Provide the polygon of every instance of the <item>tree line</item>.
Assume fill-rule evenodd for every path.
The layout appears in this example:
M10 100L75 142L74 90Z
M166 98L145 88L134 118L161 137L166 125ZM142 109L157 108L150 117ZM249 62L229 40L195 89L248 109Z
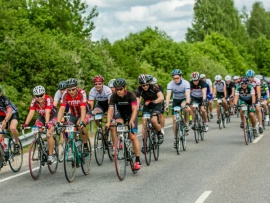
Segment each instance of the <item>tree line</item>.
M131 33L127 36L112 43L106 37L96 42L91 40L91 32L96 28L92 20L98 17L98 8L94 5L88 5L85 1L79 0L0 0L0 84L3 88L5 93L19 109L21 122L23 122L28 112L33 90L36 85L44 85L47 93L53 96L56 91L58 82L73 77L78 78L80 86L88 92L93 85L92 78L98 74L103 75L106 84L112 78L122 77L126 79L130 90L134 90L138 86L137 79L138 75L142 73L152 74L158 79L158 83L165 87L171 78L170 74L173 69L177 68L182 70L185 78L189 79L191 72L198 71L205 74L212 80L216 74L224 75L229 74L243 75L247 69L253 69L257 73L268 75L270 64L270 12L266 10L261 2L255 2L250 13L244 7L241 12L235 8L233 0L196 0L194 6L194 15L191 27L186 31L186 42L176 42L164 31L156 27L148 27L138 33Z

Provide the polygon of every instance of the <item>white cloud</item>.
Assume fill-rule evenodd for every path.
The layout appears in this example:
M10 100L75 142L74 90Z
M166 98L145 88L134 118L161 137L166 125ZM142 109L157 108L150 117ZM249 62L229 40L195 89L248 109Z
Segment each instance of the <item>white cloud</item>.
M100 40L102 37L107 38L112 42L125 37L130 33L138 32L143 30L148 26L153 28L156 27L164 31L176 41L181 41L185 40L185 35L187 28L191 26L193 15L193 7L195 0L86 0L91 8L96 5L99 15L94 21L96 28L92 33L92 40ZM235 6L240 11L245 5L249 11L256 0L235 0ZM260 0L268 11L270 7L270 0Z

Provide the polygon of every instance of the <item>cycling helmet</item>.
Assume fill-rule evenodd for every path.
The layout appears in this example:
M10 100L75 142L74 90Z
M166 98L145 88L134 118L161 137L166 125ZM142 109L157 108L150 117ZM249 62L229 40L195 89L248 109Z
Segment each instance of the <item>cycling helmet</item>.
M153 77L152 81L149 83L153 84L156 84L158 82L157 78Z
M231 76L227 75L226 77L225 75L225 81L231 81Z
M182 75L182 71L178 69L174 69L171 73L171 76L178 75Z
M151 82L153 81L153 76L151 75L147 75L150 83Z
M113 83L116 79L112 79L108 82L108 85L111 89L113 86L114 88Z
M216 75L215 77L215 81L219 81L222 80L222 76L220 75Z
M104 78L100 75L98 75L94 77L93 80L94 84L96 82L104 82Z
M140 74L138 78L139 83L142 84L147 84L145 83L149 82L149 80L148 75L144 74Z
M255 73L253 70L248 70L246 73L246 77L254 77Z
M37 96L35 95L41 95L45 93L45 88L42 86L36 86L33 90L33 95Z
M236 80L241 78L238 76L233 76L233 80Z
M69 78L66 82L66 87L68 88L73 87L78 85L78 83L77 79L73 78Z
M197 80L201 77L200 76L199 72L193 72L191 75L191 80Z
M201 74L200 77L200 79L205 78L207 76L205 74Z
M58 89L61 90L67 89L66 88L66 81L60 81L60 83L58 85Z
M255 75L255 78L257 78L261 80L263 79L263 76L261 75Z
M113 86L116 88L123 87L127 84L126 83L125 79L121 78L117 78L113 83Z
M264 77L264 79L266 83L270 83L270 77Z
M241 84L248 84L249 82L249 81L247 77L244 77L241 82Z

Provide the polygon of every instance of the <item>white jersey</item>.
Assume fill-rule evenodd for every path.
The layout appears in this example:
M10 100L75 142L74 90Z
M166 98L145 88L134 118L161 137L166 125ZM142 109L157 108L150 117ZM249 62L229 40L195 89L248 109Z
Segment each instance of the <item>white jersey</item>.
M186 90L190 90L190 83L187 81L183 79L181 79L180 84L176 84L172 79L172 81L168 83L167 87L167 91L171 91L173 94L173 99L185 99L186 97L185 92Z
M216 91L222 93L224 92L224 87L226 87L226 84L224 80L220 80L222 81L218 84L215 80L214 84L214 88L216 88Z
M112 96L112 92L111 90L108 86L104 85L103 86L101 93L98 92L94 86L91 90L90 90L88 99L91 100L101 101L105 101L110 100L111 94Z
M55 92L54 100L59 101L61 100L62 95L60 90L57 90L56 94Z
M210 86L212 86L212 81L210 79L206 79L206 84Z

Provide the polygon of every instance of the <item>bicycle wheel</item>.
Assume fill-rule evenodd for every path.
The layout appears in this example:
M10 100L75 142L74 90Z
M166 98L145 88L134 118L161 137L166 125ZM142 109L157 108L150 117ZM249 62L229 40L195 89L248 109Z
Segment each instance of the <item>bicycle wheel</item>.
M114 157L114 161L115 165L116 173L118 177L121 181L124 180L124 179L126 175L126 152L124 142L120 136L118 136L117 143L115 143Z
M31 144L29 150L29 168L31 177L35 180L37 180L39 177L41 173L42 165L42 153L40 147L40 142L39 137L38 139L34 139Z
M248 138L250 143L252 143L252 141L253 133L252 126L253 125L249 124L248 129ZM248 123L249 123L249 122L248 121Z
M102 165L104 158L105 149L104 148L103 135L101 131L99 130L97 130L95 134L94 145L95 158L97 163L99 166Z
M23 161L23 150L22 145L20 139L18 141L20 142L18 143L20 147L19 150L19 152L15 154L14 151L14 146L15 142L14 141L10 136L8 145L9 147L9 158L8 162L9 160L9 165L12 171L14 172L18 172L21 168Z
M248 132L246 131L248 131L247 127L248 129L247 123L247 119L243 119L243 123L244 121L243 125L244 139L244 140L246 144L247 146L248 144Z
M183 132L182 130L182 136L180 138L183 151L186 151L187 144L186 137L186 133L188 132Z
M111 161L113 161L114 160L113 155L113 144L111 132L109 132L107 140L107 144L106 148L107 146L108 156Z
M92 153L92 148L90 139L88 137L87 145L88 143L89 155L85 157L82 157L82 162L81 164L82 170L84 174L84 175L88 175L90 172L91 165Z
M129 155L129 158L127 159L129 159L132 172L135 174L139 171L137 170L135 170L134 167L136 156L132 148L130 149L131 151Z
M61 162L64 160L64 156L65 144L66 143L65 138L66 140L65 132L61 132L60 135L56 135L55 137L57 141L58 145L58 161Z
M152 145L150 135L150 130L146 129L145 129L144 133L145 133L143 145L144 147L144 151L145 159L147 166L149 166L151 162L151 149Z
M200 134L199 126L198 115L197 112L195 116L194 127L194 134L196 143L200 142L199 141L199 132Z
M179 122L176 122L175 126L176 130L175 141L175 145L176 151L179 156L180 153L180 146L181 148L180 139L180 131L181 131Z
M200 137L202 142L204 140L204 136L205 130L204 125L201 119L200 120L199 125Z
M207 119L209 123L210 121L210 115L209 108L209 104L207 104L206 107Z
M76 169L78 165L76 159L76 153L74 140L70 138L69 137L66 141L64 156L64 168L65 176L68 182L72 182L74 180Z
M223 111L221 115L223 128L227 127L226 126L226 117L224 113Z
M264 109L261 109L262 121L262 126L265 131L265 113Z
M53 163L48 165L48 168L51 174L54 174L56 172L58 165L58 143L56 139L55 138L54 136L54 142L55 142L53 150L53 154L55 158L54 157L54 161Z
M158 139L156 131L153 135L154 136L151 136L152 141L152 145L153 153L155 161L158 161L159 155L159 147L160 145L158 143Z

